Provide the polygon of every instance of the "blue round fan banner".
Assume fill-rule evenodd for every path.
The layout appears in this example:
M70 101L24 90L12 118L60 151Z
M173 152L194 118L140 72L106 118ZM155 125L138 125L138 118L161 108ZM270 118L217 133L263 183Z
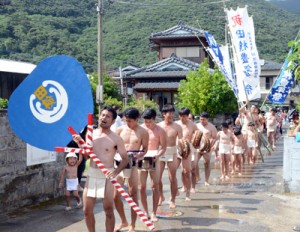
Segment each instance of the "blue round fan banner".
M75 59L69 56L61 55L57 55L42 60L32 72L17 88L10 97L8 107L8 115L11 128L20 138L30 145L46 150L53 151L56 146L65 146L73 138L67 129L71 125L76 131L80 131L87 123L87 115L93 112L93 101L91 87L86 74L80 63Z

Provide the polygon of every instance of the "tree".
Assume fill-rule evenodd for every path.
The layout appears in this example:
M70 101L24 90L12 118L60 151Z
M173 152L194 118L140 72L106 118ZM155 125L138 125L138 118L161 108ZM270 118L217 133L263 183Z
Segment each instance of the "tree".
M144 100L141 98L140 98L136 100L131 99L128 103L128 107L133 107L137 108L140 112L142 112L146 109L151 108L156 110L157 112L158 110L158 104L151 100Z
M7 109L8 105L8 100L6 99L0 98L0 109Z
M289 47L293 49L293 51L292 53L288 55L287 59L293 63L287 68L291 69L295 69L292 71L294 72L295 80L299 80L300 78L300 31L299 31L296 39L289 42L288 45ZM296 107L297 111L300 112L300 98L298 95L296 98L295 96L296 104L297 104ZM300 85L299 82L298 85Z
M112 103L120 105L118 104L121 102L122 98L120 94L119 93L119 88L117 84L112 78L112 77L106 74L104 74L103 77L103 94L104 102L105 104ZM94 105L94 111L96 115L98 112L98 107L96 103L96 91L98 83L98 78L97 73L94 73L89 76L89 78L92 90Z
M216 70L210 70L207 59L200 66L198 70L189 72L185 80L181 80L180 85L178 91L177 97L179 101L175 104L178 108L185 107L189 108L194 114L198 114L204 111L208 112L210 116L215 116L217 114L228 113L232 113L237 111L237 100L233 92L230 88L224 77L220 71Z
M108 97L109 98L105 98L104 101L104 105L116 105L120 107L121 110L122 106L122 101L120 101L117 99L116 98Z
M296 39L297 40L293 40L288 43L288 46L292 48L293 50L293 52L292 53L288 55L288 60L292 62L292 65L289 66L289 68L294 68L296 63L296 68L294 70L295 80L296 80L300 79L300 45L300 41L299 34ZM300 30L299 33L300 35Z

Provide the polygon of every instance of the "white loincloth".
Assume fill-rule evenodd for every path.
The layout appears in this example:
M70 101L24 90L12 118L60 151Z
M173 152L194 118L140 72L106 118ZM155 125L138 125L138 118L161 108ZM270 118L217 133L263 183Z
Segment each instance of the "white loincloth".
M157 155L158 151L159 150L148 150L145 156L143 157L155 157Z
M168 162L172 162L174 158L174 153L176 156L177 152L177 147L175 146L171 147L167 147L166 152L158 159L161 161Z
M256 141L254 140L248 139L247 142L247 144L249 148L253 148L257 147Z
M219 153L222 154L230 154L231 153L230 144L219 143Z
M87 191L87 195L88 197L99 198L104 198L105 189L106 181L106 177L102 171L98 168L89 167L87 173L87 185L86 183ZM113 170L112 168L108 170Z
M74 191L78 190L78 186L79 182L78 183L78 178L73 178L75 179L66 179L66 187L68 191Z
M234 149L233 153L236 154L243 154L244 153L244 149L242 147L238 146L234 146Z
M276 130L276 124L274 125L267 125L267 132L275 132Z

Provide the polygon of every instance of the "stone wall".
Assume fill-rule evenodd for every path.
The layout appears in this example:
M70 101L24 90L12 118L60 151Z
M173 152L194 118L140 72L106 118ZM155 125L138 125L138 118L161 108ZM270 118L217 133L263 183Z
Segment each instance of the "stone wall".
M41 202L56 198L64 195L63 190L58 190L58 181L60 172L65 163L64 157L62 154L58 154L57 161L44 164L29 166L26 165L26 160L27 156L26 151L26 144L14 134L10 127L6 110L0 110L0 213L14 210L20 207L37 204Z

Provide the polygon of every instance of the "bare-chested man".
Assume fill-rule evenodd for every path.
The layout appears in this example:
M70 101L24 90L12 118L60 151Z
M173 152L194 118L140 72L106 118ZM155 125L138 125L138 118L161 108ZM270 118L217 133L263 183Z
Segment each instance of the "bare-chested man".
M166 151L164 155L160 157L160 179L159 177L160 182L159 187L160 193L159 206L164 200L162 181L161 182L166 163L168 166L168 171L170 183L171 193L170 208L172 209L176 207L175 202L177 191L177 180L176 176L177 166L177 153L176 142L177 138L180 139L183 137L182 130L180 126L174 122L174 117L175 109L173 105L168 104L163 106L162 111L163 112L164 120L158 124L158 125L164 129L167 135L167 147Z
M276 148L275 144L276 140L277 122L278 124L280 122L280 118L276 115L277 111L275 108L272 108L270 112L266 117L266 120L267 136L268 141L273 147L274 150Z
M138 124L139 116L139 111L135 108L127 108L124 112L125 122L126 120L126 125L121 126L116 129L116 133L120 135L124 142L127 152L134 152L136 156L134 158L135 164L139 160L143 159L144 155L147 153L148 147L149 136L147 131L142 127ZM133 166L128 177L123 175L118 175L117 180L118 178L119 183L124 184L124 178L128 178L128 192L136 204L138 204L138 173L137 166ZM121 218L121 224L116 227L116 231L128 226L128 223L126 218L123 204L120 193L116 192L114 201L116 208ZM137 215L135 211L131 208L131 223L129 227L129 232L134 232Z
M151 217L151 221L155 222L159 221L156 215L159 199L159 189L160 165L159 158L165 153L167 144L166 141L166 132L160 127L155 123L156 113L155 109L148 109L143 112L142 118L144 119L144 124L142 125L147 131L149 135L148 151L144 158L147 157L152 159L155 164L155 169L150 170L144 169L139 170L140 186L140 196L142 205L146 216L148 217L148 209L146 187L148 174L150 175L151 181L151 185L153 196L153 205Z
M217 130L215 126L211 123L208 120L209 116L207 112L202 112L200 115L200 123L197 124L198 129L203 133L203 137L204 136L210 140L210 147L212 148L214 145L216 140L217 134ZM205 177L205 185L208 186L209 186L210 169L210 162L211 154L211 150L207 152L208 151L205 151L201 152L199 148L199 155L201 159L202 155L204 159Z
M194 153L194 149L192 144L191 143L192 138L194 133L198 129L195 123L190 120L189 119L190 110L188 108L184 107L179 110L179 114L180 120L176 121L176 123L177 123L181 126L183 134L183 138L190 143L191 154L185 159L184 159L178 155L177 162L177 169L179 166L181 162L182 166L182 178L183 188L186 193L186 200L189 201L190 199L191 188L192 180L191 176L192 166L192 157L194 161L195 160ZM196 178L194 178L193 189L192 191L194 194L195 190Z
M247 101L245 105L244 105L240 108L240 112L244 117L243 121L243 125L242 132L245 133L248 129L248 124L249 122L253 122L255 123L255 127L258 131L260 133L261 124L260 119L258 114L259 110L257 106L258 105L252 104L249 111L248 109L247 111L246 107L249 102Z
M249 129L248 125L250 122L254 122L255 125L254 128L255 131L258 132L259 138L258 143L259 147L261 143L260 136L262 133L261 128L261 121L258 114L259 110L257 106L258 105L253 104L249 107L251 108L249 109L246 108L249 103L249 101L245 101L247 102L242 106L240 107L239 111L243 116L243 123L242 132L245 137L248 132L248 128ZM251 155L249 152L248 146L246 146L246 150L244 153L244 159L247 160Z
M106 231L110 232L114 231L115 221L113 202L114 188L111 182L107 180L107 178L116 177L120 172L128 163L127 153L123 141L120 136L111 131L110 128L117 116L116 112L110 107L106 106L100 111L99 118L99 128L93 131L93 151L109 171L105 176L95 163L91 160L87 175L87 181L83 193L83 210L86 224L89 232L95 232L95 226L94 207L96 202L96 198L103 198L103 206L106 217L105 223ZM115 152L118 152L122 159L117 169L113 169ZM80 135L74 135L73 139L80 147L79 140L81 139Z

